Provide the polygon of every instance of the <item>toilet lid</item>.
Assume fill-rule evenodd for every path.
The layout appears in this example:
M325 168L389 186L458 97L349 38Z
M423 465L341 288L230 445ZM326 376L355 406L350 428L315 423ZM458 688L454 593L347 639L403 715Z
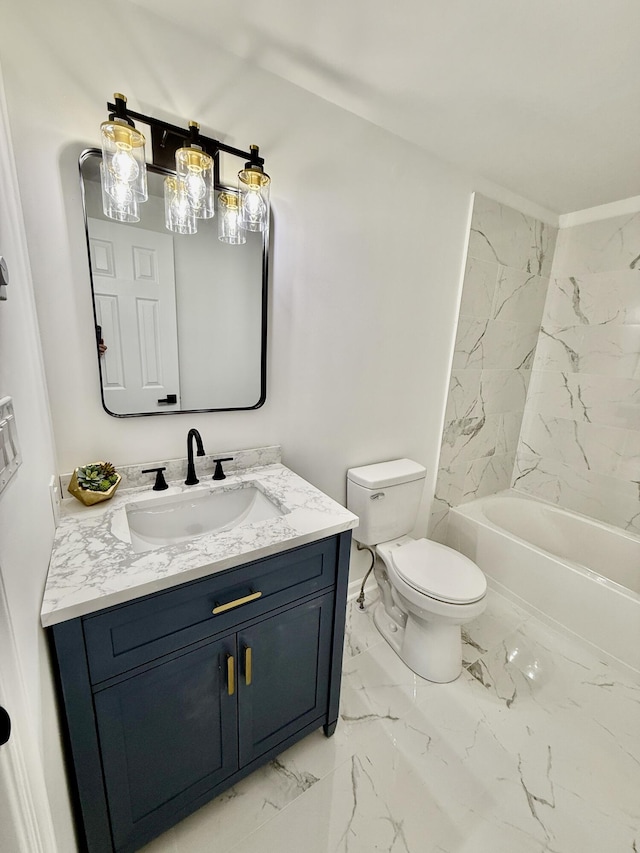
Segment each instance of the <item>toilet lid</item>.
M399 576L413 588L435 599L448 603L470 603L480 600L486 593L487 584L484 574L475 563L455 550L426 539L415 540L391 550L391 557Z

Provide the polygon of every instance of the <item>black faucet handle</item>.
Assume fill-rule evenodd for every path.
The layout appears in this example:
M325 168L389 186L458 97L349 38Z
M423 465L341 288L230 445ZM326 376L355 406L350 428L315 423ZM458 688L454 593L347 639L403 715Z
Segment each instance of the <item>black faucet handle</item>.
M233 461L233 457L226 457L224 458L212 459L216 464L212 480L222 480L226 478L222 468L222 463L228 461Z
M159 467L157 468L143 469L142 472L143 474L148 473L156 473L156 480L153 489L157 491L169 489L163 474L167 467Z

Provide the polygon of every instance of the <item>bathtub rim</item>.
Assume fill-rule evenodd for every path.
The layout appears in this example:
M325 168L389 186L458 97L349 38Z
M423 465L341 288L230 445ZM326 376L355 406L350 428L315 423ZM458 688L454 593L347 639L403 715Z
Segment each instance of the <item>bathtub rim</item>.
M543 554L573 571L586 576L595 582L640 604L640 593L605 576L585 565L554 553L515 534L487 518L481 508L492 500L508 498L542 504L552 509L554 513L580 518L590 525L627 539L640 545L640 535L631 532L575 511L565 509L550 501L511 489L508 489L450 508L449 512L453 512L470 519L486 528L494 530L529 549Z

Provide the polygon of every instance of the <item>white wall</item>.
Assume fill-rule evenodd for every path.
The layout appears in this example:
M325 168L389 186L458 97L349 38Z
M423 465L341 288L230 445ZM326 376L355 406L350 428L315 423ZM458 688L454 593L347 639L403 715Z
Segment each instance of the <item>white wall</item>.
M20 740L45 846L50 852L75 849L69 811L51 676L44 634L40 626L39 615L54 529L48 482L55 469L55 457L29 263L15 171L11 158L0 72L0 252L6 259L10 274L7 302L0 302L0 396L12 396L23 463L0 496L0 586L4 588L15 648L15 669L19 674L11 686L11 693L3 698L15 720L16 737ZM46 832L52 816L57 842ZM0 651L5 663L9 650L6 638ZM18 679L24 687L24 697L19 696ZM0 848L4 836L0 826ZM9 690L9 683L3 683L3 690Z

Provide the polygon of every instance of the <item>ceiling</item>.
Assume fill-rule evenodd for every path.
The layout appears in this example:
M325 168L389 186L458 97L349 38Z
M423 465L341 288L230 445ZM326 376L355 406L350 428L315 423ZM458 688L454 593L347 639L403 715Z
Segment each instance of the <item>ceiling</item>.
M189 0L189 17L175 0L135 0L136 4L186 27L191 20L195 33L261 67L392 132L464 170L487 179L556 213L571 212L640 194L640 0L446 0L327 0L311 3L300 0Z

